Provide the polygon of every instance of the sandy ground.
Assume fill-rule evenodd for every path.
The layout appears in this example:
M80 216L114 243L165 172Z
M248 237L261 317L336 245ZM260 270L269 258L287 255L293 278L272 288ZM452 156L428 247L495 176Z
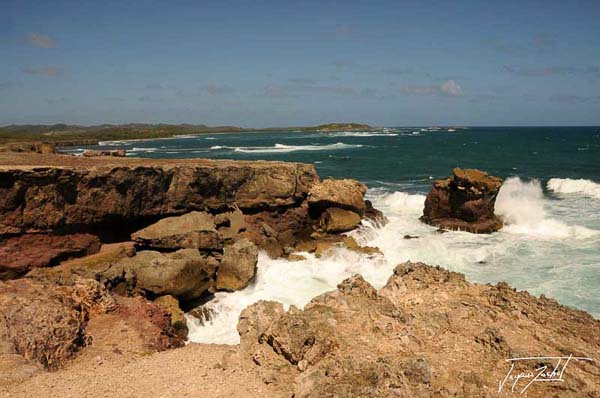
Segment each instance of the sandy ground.
M0 387L0 397L140 397L144 396L159 397L276 397L280 396L268 385L262 382L257 374L240 363L237 346L191 344L183 348L138 357L134 359L125 355L121 359L114 355L101 355L94 357L88 353L65 368L53 373L41 372L23 382Z

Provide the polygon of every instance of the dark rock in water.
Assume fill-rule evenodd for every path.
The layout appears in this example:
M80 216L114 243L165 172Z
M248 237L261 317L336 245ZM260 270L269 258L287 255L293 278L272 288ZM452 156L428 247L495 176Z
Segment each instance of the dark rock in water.
M96 236L89 234L56 235L52 234L28 234L0 240L0 280L11 279L23 275L33 268L53 266L66 259L93 254L100 250L100 241Z
M198 323L202 326L206 325L205 324L205 323L210 322L216 314L214 310L205 306L200 306L190 311L189 314L193 317L198 320Z
M475 233L490 233L498 230L503 226L502 222L494 213L494 204L502 182L501 178L490 176L486 173L476 169L466 169L454 168L452 176L445 179L435 181L426 199L424 211L420 221L445 229L460 230Z
M373 207L371 200L364 200L365 206L364 218L374 223L376 227L383 227L388 221L387 217L379 210Z
M87 150L82 153L82 156L87 157L103 157L107 156L118 157L125 157L126 155L126 150L124 149L119 149L115 150Z
M419 236L415 236L407 234L406 236L405 234L403 238L408 240L409 239L416 239L420 238Z

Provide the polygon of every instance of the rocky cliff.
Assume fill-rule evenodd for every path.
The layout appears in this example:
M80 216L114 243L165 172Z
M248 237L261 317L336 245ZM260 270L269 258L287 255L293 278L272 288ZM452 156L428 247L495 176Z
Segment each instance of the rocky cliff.
M0 168L0 280L8 281L0 285L0 343L6 350L5 355L20 354L53 370L89 344L87 324L97 300L107 297L115 301L114 311L120 314L135 313L141 334L151 347L166 348L179 345L187 332L181 308L193 308L195 303L207 300L217 291L239 290L249 285L255 276L259 249L274 257L289 256L298 250L323 250L335 244L349 244L353 250L368 250L336 233L355 229L364 217L380 217L380 213L364 202L365 186L353 180L320 180L313 166L299 163L190 160L186 161L147 160L112 157L78 157L58 155L4 154ZM91 296L79 286L94 286L96 290ZM37 294L36 305L28 305Z

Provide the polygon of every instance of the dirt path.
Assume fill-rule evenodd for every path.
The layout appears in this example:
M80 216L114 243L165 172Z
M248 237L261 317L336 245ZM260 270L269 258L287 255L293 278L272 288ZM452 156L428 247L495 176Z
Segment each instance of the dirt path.
M67 367L52 373L41 372L22 383L0 387L0 397L121 397L223 397L280 397L270 386L263 383L256 372L252 372L240 363L237 346L191 344L183 348L142 356L133 357L125 354L107 354L95 356L91 352L75 361Z

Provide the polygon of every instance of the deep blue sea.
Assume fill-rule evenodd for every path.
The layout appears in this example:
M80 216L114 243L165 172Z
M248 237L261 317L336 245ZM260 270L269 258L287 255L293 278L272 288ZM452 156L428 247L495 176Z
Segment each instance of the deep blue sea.
M231 293L219 293L210 304L219 314L209 326L192 325L191 341L233 343L238 340L235 326L240 310L258 299L274 299L290 305L302 306L316 295L333 288L344 278L357 271L377 287L382 287L397 263L408 260L421 261L465 273L470 281L494 283L502 280L536 295L544 294L564 304L589 311L597 318L600 314L600 127L541 127L401 128L389 127L375 131L227 133L142 141L114 141L86 149L128 149L128 156L171 158L208 158L299 161L314 164L321 177L346 177L358 179L369 186L368 196L391 220L384 228L365 227L352 233L360 242L381 247L384 257L368 258L339 248L320 260L309 254L306 261L292 263L260 256L256 283L242 291ZM503 217L506 225L500 232L488 235L476 235L460 232L437 234L433 228L419 222L425 196L433 179L447 176L455 166L478 168L506 179L496 202L496 213ZM403 240L405 234L416 235L418 239ZM70 148L69 152L80 153L84 148Z

